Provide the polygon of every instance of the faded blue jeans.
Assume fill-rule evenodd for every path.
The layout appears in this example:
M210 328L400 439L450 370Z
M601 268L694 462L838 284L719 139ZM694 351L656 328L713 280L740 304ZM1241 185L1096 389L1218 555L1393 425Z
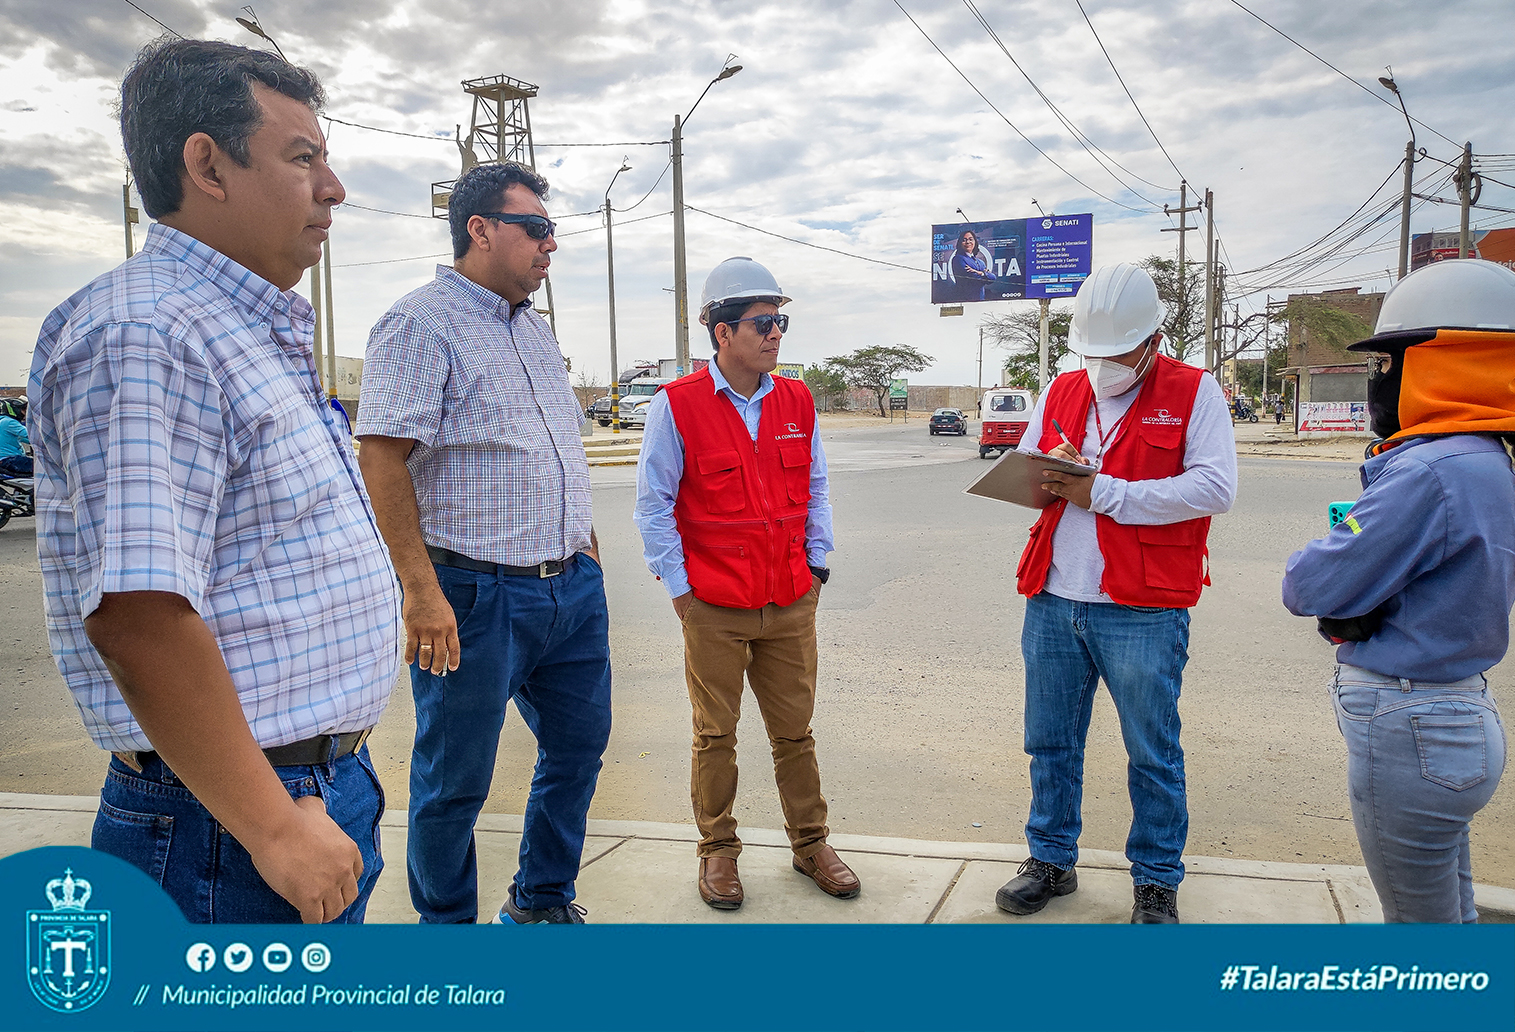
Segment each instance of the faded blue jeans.
M300 923L299 911L267 885L258 873L247 850L226 831L160 759L148 760L140 773L112 757L92 834L91 846L141 868L164 888L191 923ZM379 821L384 809L383 791L364 747L327 765L275 766L274 770L293 799L318 794L329 816L358 846L364 866L357 899L332 923L361 923L383 864L379 841Z
M1339 664L1331 688L1338 724L1348 747L1348 780L1354 825L1364 859L1388 922L1476 923L1469 837L1470 819L1491 800L1505 766L1506 740L1502 720L1481 673L1447 685L1405 680Z
M1188 831L1185 776L1178 709L1182 673L1188 658L1189 614L1187 609L1124 606L1119 604L1076 602L1043 592L1027 600L1022 640L1025 675L1025 750L1031 758L1032 803L1026 830L1030 856L1066 869L1078 858L1085 745L1097 683L1103 678L1118 714L1128 759L1128 789L1134 815L1125 848L1134 882L1177 888L1185 873L1181 857Z

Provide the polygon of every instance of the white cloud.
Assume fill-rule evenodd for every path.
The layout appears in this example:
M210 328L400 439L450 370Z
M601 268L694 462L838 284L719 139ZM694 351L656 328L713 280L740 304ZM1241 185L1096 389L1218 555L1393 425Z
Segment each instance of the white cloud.
M901 0L933 38L1016 125L1088 186L1079 186L1038 155L994 115L888 0L744 3L647 0L555 5L536 18L508 17L483 0L258 5L263 22L291 57L324 75L334 117L426 135L469 123L461 79L503 72L541 86L531 111L536 140L545 143L667 140L674 112L686 111L731 51L745 70L706 95L685 135L688 203L789 236L924 269L929 224L954 221L959 206L976 219L1031 216L1033 196L1048 210L1096 212L1096 262L1130 259L1173 249L1170 218L1132 213L1094 195L1147 207L1081 150L962 5ZM1279 258L1343 220L1403 156L1403 118L1228 3L1106 0L1084 4L1145 114L1196 190L1215 189L1218 223L1232 267L1242 271ZM45 310L83 284L77 277L118 251L120 154L109 102L130 52L158 30L124 5L90 0L74 22L25 6L0 15L0 91L14 102L0 108L0 165L23 172L0 179L7 214L0 268L7 320L0 323L0 377L29 347ZM1486 41L1509 20L1503 0L1472 0L1443 8L1411 2L1319 4L1298 0L1258 0L1248 5L1371 87L1390 63L1417 118L1484 151L1515 151L1515 119L1505 96L1515 58ZM705 270L735 252L768 262L796 300L785 357L809 362L876 341L913 343L939 359L921 380L974 382L977 319L937 319L925 278L778 240L689 213L690 292L697 297ZM1178 178L1132 108L1075 7L1018 1L980 6L1019 62L1074 123L1131 172L1167 188ZM393 300L431 276L432 263L357 264L449 250L445 224L345 209L333 233L339 352L360 354L368 327ZM616 217L617 313L623 358L672 354L671 218L629 221L671 208L668 178L638 210ZM453 145L335 126L331 149L354 203L426 214L430 183L457 173ZM576 367L608 372L604 234L564 236L553 267L559 334ZM666 146L540 150L558 215L596 209L624 153L634 167L617 181L613 201L625 208L651 188L668 161ZM152 12L180 30L253 43L223 9L197 0L158 0ZM1394 263L1395 225L1385 223L1383 249L1316 276L1377 276ZM1416 231L1452 226L1454 208L1418 212ZM1151 199L1176 206L1177 195L1120 175ZM1448 160L1455 148L1424 130L1419 142ZM1515 208L1515 191L1489 188L1486 202ZM592 216L563 220L564 233L597 226Z

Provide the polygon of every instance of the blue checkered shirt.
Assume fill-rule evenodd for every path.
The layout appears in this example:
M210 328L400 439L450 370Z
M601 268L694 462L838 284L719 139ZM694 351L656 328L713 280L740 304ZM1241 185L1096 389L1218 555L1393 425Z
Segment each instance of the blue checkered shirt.
M447 266L438 266L436 278L398 301L371 331L365 359L356 434L415 440L407 465L414 485L424 542L483 561L522 566L568 557L590 546L592 509L588 467L580 432L582 413L570 385L563 356L544 321L524 302L515 306Z
M181 594L208 624L221 650L253 735L263 747L372 726L380 717L398 672L399 588L347 441L318 387L312 358L313 312L303 297L280 290L213 249L169 227L153 225L141 253L86 286L48 316L37 342L29 384L29 417L36 454L38 541L51 649L91 736L105 750L152 749L86 634L83 622L106 593L151 591Z

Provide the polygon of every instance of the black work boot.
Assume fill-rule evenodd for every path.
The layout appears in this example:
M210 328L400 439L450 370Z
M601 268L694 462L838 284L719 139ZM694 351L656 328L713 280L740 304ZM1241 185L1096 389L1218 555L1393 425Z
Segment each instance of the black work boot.
M1054 896L1063 896L1073 893L1077 888L1077 877L1074 867L1064 869L1032 857L1020 864L1017 876L998 890L995 901L998 908L1011 914L1028 915L1041 911Z
M1157 884L1135 884L1134 889L1134 903L1130 923L1167 924L1179 924L1179 916L1176 904L1176 890Z

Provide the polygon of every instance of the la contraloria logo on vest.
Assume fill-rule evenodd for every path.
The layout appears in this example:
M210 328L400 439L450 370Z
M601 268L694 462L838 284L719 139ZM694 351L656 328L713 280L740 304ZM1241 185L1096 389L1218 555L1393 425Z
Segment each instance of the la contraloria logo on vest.
M28 982L33 993L44 1006L58 1012L73 1013L86 1009L98 1002L108 988L111 962L109 910L86 909L93 890L89 881L74 877L70 868L61 877L48 881L45 891L52 909L27 911L27 960Z

